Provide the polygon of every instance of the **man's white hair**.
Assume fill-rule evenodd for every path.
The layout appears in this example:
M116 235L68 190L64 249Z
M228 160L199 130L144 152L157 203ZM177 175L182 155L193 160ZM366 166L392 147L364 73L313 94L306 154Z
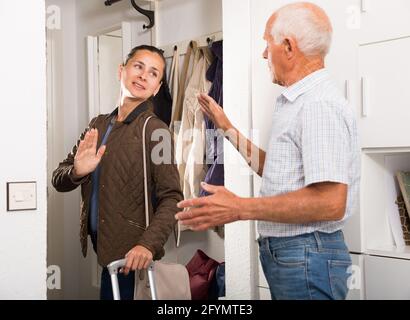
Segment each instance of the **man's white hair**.
M320 8L310 3L299 2L287 5L276 11L276 19L275 19L272 27L271 34L276 44L281 44L285 38L290 37L294 39L302 53L306 56L310 56L321 55L323 58L327 55L330 49L332 38L332 28L331 23L325 12ZM317 9L315 13L314 7Z

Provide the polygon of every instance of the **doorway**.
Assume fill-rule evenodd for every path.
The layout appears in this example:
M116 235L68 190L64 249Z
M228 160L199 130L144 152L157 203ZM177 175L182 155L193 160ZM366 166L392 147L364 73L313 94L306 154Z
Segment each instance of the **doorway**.
M120 89L120 83L118 80L118 67L122 62L122 30L118 29L108 33L97 36L98 73L97 77L98 81L98 96L99 94L97 113L94 115L111 113L116 107Z
M59 162L63 160L71 149L83 127L78 127L77 116L72 106L78 102L77 68L79 64L76 57L77 51L76 46L69 46L71 39L68 33L63 33L59 30L47 30L47 110L48 164L47 168L48 194L47 262L49 266L57 266L61 272L61 285L59 289L48 290L47 297L52 300L75 299L99 299L99 290L101 269L98 264L90 242L87 259L82 258L78 237L79 229L80 194L79 188L72 192L62 194L57 192L51 185L52 174ZM102 113L111 113L115 107L119 93L120 84L117 80L118 67L123 59L123 50L131 47L131 37L126 35L131 31L131 23L119 23L118 25L88 38L93 45L88 47L88 72L89 91L88 113L90 118ZM123 39L130 39L126 44Z
M120 83L118 79L118 67L124 61L126 56L132 47L131 23L123 22L120 26L114 27L107 31L101 33L95 36L88 36L87 41L88 67L88 81L89 103L89 120L100 114L109 114L116 108L120 90Z

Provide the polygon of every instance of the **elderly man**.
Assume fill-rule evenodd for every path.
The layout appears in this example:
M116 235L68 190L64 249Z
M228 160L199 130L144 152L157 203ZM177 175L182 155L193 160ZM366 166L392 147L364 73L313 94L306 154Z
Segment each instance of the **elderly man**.
M346 220L353 214L358 204L360 172L360 159L356 124L351 108L331 80L324 66L324 61L331 43L332 27L328 17L322 9L312 3L294 3L281 8L274 13L267 22L264 38L268 44L262 56L268 60L273 82L286 88L277 100L273 121L271 137L266 154L249 141L243 145L240 139L246 139L229 121L219 106L208 95L202 95L198 98L204 112L213 120L217 127L227 132L227 137L246 159L252 154L250 165L262 178L261 198L240 198L223 187L219 187L203 184L203 188L213 195L206 198L187 200L180 203L179 208L190 208L177 214L176 218L194 230L203 230L213 226L241 220L258 220L258 226L261 263L270 288L272 299L345 299L348 291L347 284L351 262L349 251L345 243L342 229Z

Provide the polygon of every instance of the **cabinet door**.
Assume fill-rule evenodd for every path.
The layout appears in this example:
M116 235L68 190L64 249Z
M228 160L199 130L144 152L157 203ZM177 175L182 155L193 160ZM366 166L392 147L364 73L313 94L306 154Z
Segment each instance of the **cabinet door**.
M362 147L397 147L410 146L410 136L408 133L410 114L410 65L409 61L410 43L410 32L409 37L362 46L360 46L359 53L359 67L362 78L362 98L359 122L361 131Z
M370 300L406 300L410 299L410 283L408 279L410 278L410 260L404 260L372 256L365 256L365 278L366 298Z
M410 34L410 1L406 0L361 0L361 5L360 40L361 44L399 38Z
M346 300L360 300L364 299L364 259L362 255L351 254L352 264L351 274L348 280L348 284L349 292Z

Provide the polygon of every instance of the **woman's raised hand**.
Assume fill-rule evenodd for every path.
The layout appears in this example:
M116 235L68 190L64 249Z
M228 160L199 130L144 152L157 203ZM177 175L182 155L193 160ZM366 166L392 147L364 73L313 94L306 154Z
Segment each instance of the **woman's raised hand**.
M80 178L85 176L93 172L97 167L100 162L103 155L107 147L104 145L99 148L97 153L98 133L98 129L92 129L87 132L84 138L80 143L74 160L74 175Z

